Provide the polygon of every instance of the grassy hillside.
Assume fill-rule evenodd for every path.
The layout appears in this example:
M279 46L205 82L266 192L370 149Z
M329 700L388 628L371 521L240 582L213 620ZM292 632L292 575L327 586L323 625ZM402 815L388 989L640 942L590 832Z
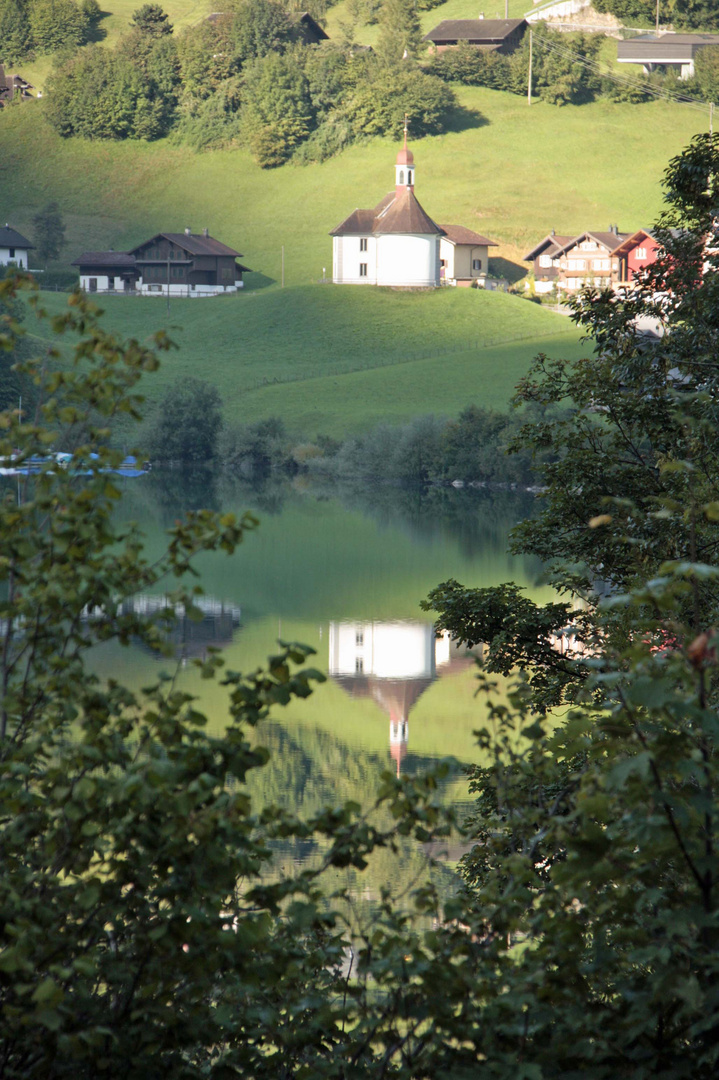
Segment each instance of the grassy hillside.
M341 437L385 421L397 423L428 412L453 416L470 401L504 410L514 387L539 348L551 354L577 353L577 334L564 317L512 296L473 290L445 289L430 293L406 293L359 287L338 287L330 284L281 289L275 287L238 296L211 300L172 300L169 318L163 298L104 298L105 323L111 328L146 341L155 330L166 327L179 347L164 357L160 372L147 378L143 386L149 400L148 414L167 386L184 375L195 375L214 383L221 392L228 421L244 422L281 415L293 435L313 437L319 432ZM64 304L65 296L48 293L43 298L49 312L58 312Z
M243 148L196 154L168 143L98 142L59 139L42 120L42 101L3 111L0 120L0 217L31 233L32 216L48 198L57 198L66 214L69 240L65 255L69 262L84 250L102 247L127 248L157 231L208 226L212 233L243 252L248 265L258 272L249 286L280 277L281 245L285 246L286 282L296 284L318 281L331 265L330 230L357 206L372 206L392 187L396 146L390 139L374 139L320 165L260 170ZM501 243L495 254L495 269L506 269L501 259L510 260L523 273L521 259L533 242L553 227L562 233L618 222L623 230L651 224L661 205L660 179L667 163L704 124L702 114L664 101L622 106L603 100L580 107L559 108L539 102L530 107L518 96L476 88L461 88L457 130L416 142L417 195L434 220L471 226Z

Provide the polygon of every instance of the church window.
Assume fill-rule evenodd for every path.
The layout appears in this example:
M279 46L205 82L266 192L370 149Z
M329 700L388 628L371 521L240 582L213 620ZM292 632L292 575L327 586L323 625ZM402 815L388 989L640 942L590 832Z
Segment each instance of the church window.
M359 270L359 277L367 277L367 263L360 263Z
M407 180L407 184L410 185L412 184L412 171L408 169Z
M399 183L400 185L404 184L404 172L402 169L399 174Z
M367 238L360 238L360 251L362 252L366 252L368 248L367 247Z

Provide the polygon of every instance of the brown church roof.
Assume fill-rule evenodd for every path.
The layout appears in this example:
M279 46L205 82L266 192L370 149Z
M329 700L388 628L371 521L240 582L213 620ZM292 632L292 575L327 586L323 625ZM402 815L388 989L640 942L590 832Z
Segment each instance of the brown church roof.
M411 189L404 189L399 196L391 191L373 210L357 209L329 234L337 236L367 233L378 235L389 234L441 234L442 230L425 212Z
M462 226L442 224L440 228L450 242L457 244L468 245L493 246L498 246L495 242Z

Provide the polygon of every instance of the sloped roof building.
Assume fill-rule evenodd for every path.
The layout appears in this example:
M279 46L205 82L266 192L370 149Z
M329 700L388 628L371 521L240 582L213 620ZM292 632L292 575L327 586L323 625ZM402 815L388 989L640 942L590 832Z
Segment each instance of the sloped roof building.
M448 263L471 267L466 284L488 270L487 246L495 246L491 240L458 226L439 226L426 212L415 195L415 165L413 153L407 146L407 132L405 128L404 145L398 154L395 165L395 190L388 193L373 209L356 209L329 234L333 237L333 282L340 284L363 284L407 288L430 288L438 286L444 278L452 284L466 283L445 273ZM457 244L471 252L469 258L455 259Z

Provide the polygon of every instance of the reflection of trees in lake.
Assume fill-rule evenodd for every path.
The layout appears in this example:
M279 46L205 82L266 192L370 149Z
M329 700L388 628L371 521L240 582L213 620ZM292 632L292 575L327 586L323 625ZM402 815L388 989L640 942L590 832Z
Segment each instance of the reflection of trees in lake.
M286 807L301 816L310 817L328 805L338 805L345 800L352 800L368 808L376 796L380 776L387 767L387 755L350 744L334 733L312 725L300 724L287 727L278 722L266 721L257 730L257 742L270 750L270 759L267 765L248 774L248 788L259 807L273 803ZM398 854L382 849L374 855L366 875L350 870L337 875L350 889L354 897L373 902L378 898L380 886L392 882L394 891L400 892L411 884L418 875L427 876L427 852L412 840L398 840ZM306 844L277 844L277 873L290 865L319 859L323 846L314 841ZM412 754L410 772L426 772L434 765L434 759ZM437 870L445 888L454 888L455 880L452 870L446 868ZM444 781L445 790L464 769L458 763L455 773Z

